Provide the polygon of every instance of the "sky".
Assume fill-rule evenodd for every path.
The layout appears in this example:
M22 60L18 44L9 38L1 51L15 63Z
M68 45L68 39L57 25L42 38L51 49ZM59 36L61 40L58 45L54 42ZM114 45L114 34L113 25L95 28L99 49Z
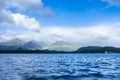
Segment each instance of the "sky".
M9 40L18 38L19 39L23 40L28 41L32 40L40 42L53 43L57 41L62 41L79 44L81 46L111 46L120 47L120 0L0 0L0 42L3 42Z

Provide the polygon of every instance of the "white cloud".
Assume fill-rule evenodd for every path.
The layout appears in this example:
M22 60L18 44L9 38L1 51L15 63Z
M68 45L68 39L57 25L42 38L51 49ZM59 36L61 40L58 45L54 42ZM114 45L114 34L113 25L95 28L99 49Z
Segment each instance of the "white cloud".
M18 26L28 30L38 30L40 27L40 23L33 17L28 17L27 15L19 13L22 11L31 12L32 12L41 14L47 16L51 16L52 14L52 10L51 12L50 8L44 6L44 5L41 0L0 0L0 24L10 26L8 25ZM18 13L13 13L10 9L10 8L14 8L18 10Z
M61 40L63 41L75 43L79 44L81 46L90 46L88 45L95 46L119 46L120 42L120 32L119 34L120 30L120 26L115 23L110 23L112 24L97 25L89 27L80 27L76 28L70 27L56 27L58 26L52 27L41 28L41 30L37 32L31 31L24 31L20 33L17 33L13 35L13 34L10 35L12 40L12 38L19 38L24 40L28 40L43 41L47 43L52 43L56 41L61 41ZM8 33L4 34L4 39L6 35L7 39L8 38L8 34L6 34Z
M24 15L17 13L19 14L11 14L13 18L14 22L15 25L21 27L22 27L29 30L38 30L40 26L40 24L34 19L36 18L30 18Z
M120 0L103 0L101 1L107 2L111 5L113 5L120 6Z
M53 14L50 8L44 6L44 3L43 5L42 0L18 0L14 1L12 0L12 4L13 3L12 5L10 1L10 3L12 7L16 7L20 10L26 10L32 12L37 12L45 16L52 16Z
M15 35L17 35L16 32L8 29L9 30L6 30L5 34L1 34L0 37L0 41L5 41L10 40L15 38Z
M52 12L50 8L44 6L44 3L43 5L42 0L0 0L0 9L7 9L12 8L16 8L21 11L22 10L23 11L36 12L37 12L43 15L48 16L52 16L53 13Z
M35 18L31 18L25 15L18 13L14 14L16 13L11 13L10 11L2 10L0 12L1 13L0 18L0 24L4 25L8 25L6 26L11 25L17 26L28 30L38 30L40 28L40 24L39 23Z
M17 8L21 10L31 11L35 12L33 11L41 13L46 12L47 8L44 8L43 3L42 4L41 0L14 0L16 1L12 0L6 0L2 1L2 0L0 2L0 24L8 26L10 25L17 26L21 27L28 30L38 30L40 28L40 24L36 19L32 17L28 17L27 15L19 13L14 13L8 9L12 7Z
M13 17L11 15L12 13L8 11L4 10L0 10L0 24L4 24L5 25L6 24L13 23Z

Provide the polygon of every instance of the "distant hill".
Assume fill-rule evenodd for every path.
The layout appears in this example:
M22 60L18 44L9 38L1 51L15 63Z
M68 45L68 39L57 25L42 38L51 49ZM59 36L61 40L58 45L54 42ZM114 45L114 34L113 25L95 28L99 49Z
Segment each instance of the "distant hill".
M41 47L39 43L38 45L38 43L34 41L30 41L26 43L21 47L24 49L31 50L40 49Z
M26 44L24 43L26 42L19 39L12 39L14 40L10 40L3 42L1 42L0 45L9 46L18 46Z
M27 50L31 50L40 49L41 47L41 46L38 42L32 41L25 42L25 41L18 39L12 39L14 40L10 40L5 42L1 42L0 45L0 50L17 50L15 49L19 50L17 49ZM41 42L42 46L43 46L43 45Z
M23 53L26 52L24 53L28 52L32 53L35 52L40 53L38 52L42 53L40 52L45 53L45 52L48 53L46 52L51 53L59 53L63 52L64 53L69 53L67 52L72 53L120 53L120 48L107 46L103 47L97 46L93 46L81 47L77 45L69 43L70 42L58 41L50 45L47 45L43 42L29 41L25 41L18 39L12 39L14 40L10 40L5 42L1 42L0 45L0 53L3 52L9 53L10 52L17 52L15 53L20 52L18 53L23 52Z
M15 50L25 44L25 42L19 39L12 39L14 40L10 40L3 42L0 43L0 50Z
M80 48L74 52L81 53L106 53L104 52L111 53L120 53L120 48L112 47L108 46L104 47L94 46L87 46L89 47L84 47Z
M0 45L0 50L15 50L19 48L21 46L10 46Z
M110 47L99 47L95 46L97 47L91 46L87 47L83 47L75 51L69 51L71 52L66 51L62 51L50 50L36 50L38 49L34 50L26 50L28 49L25 50L21 48L21 47L15 50L9 50L11 49L5 50L0 50L0 53L24 53L22 54L27 53L39 53L37 54L42 53L56 53L54 54L58 53L62 53L60 54L65 53L72 53L70 54L79 53L120 53L120 48ZM13 46L12 48L14 48Z

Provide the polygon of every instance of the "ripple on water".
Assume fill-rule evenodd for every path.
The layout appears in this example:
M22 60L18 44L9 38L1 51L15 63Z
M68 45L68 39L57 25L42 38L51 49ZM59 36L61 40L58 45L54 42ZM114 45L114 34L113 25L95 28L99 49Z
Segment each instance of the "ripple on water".
M28 75L23 77L23 80L73 80L79 78L79 79L83 77L90 77L87 75L83 74L79 75L75 75L65 74L52 74L54 75L50 75L36 76L34 75L30 76Z
M98 54L89 55L67 54L57 54L59 55L54 54L36 55L26 55L22 54L20 55L3 55L5 56L0 55L0 80L112 80L120 80L120 55L116 54L117 55L108 55L110 56L104 55L99 55L98 57Z

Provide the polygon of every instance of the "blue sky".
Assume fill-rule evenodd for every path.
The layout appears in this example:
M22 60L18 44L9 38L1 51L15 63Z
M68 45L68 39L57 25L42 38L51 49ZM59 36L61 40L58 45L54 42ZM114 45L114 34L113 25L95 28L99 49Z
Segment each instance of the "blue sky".
M12 39L17 38L24 40L29 40L42 41L50 43L52 43L56 41L65 41L75 43L77 43L82 46L91 45L95 46L97 45L104 46L108 45L113 46L119 46L120 42L120 37L119 39L120 33L120 0L5 0L0 2L0 41L4 41Z
M108 2L104 2L100 0L43 0L43 3L47 6L48 6L52 9L53 13L53 17L49 19L39 20L44 23L42 24L45 25L54 25L71 26L80 26L85 25L83 26L88 25L86 26L93 25L99 23L113 21L119 21L120 7L114 6L116 5L110 6ZM47 20L47 24L46 22Z

